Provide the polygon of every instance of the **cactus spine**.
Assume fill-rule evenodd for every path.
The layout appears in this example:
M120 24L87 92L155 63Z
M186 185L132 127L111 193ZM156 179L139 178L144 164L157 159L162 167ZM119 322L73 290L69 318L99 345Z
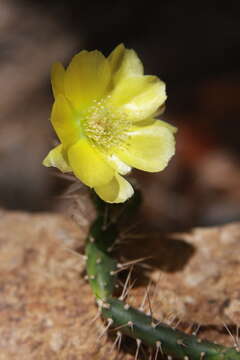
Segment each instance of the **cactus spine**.
M106 226L103 208L109 206L96 199L98 215L90 230L86 247L87 265L87 272L90 285L99 305L101 309L102 317L108 321L112 328L117 328L124 334L136 339L139 345L142 342L147 345L155 347L157 352L167 355L169 360L174 357L186 360L240 360L240 351L236 348L230 348L202 340L193 335L188 335L183 332L170 327L164 323L160 323L155 319L138 310L131 307L123 301L114 297L114 291L116 283L116 275L117 263L115 259L110 255L112 247L118 236L118 232L116 224L110 221ZM128 216L133 212L140 203L138 192L126 205L123 215Z

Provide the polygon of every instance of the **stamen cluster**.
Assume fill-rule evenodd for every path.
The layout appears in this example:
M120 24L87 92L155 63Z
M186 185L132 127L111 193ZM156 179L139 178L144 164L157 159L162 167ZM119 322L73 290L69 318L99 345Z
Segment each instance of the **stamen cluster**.
M99 101L94 101L94 105L89 108L84 118L83 127L84 131L86 135L92 142L103 150L107 152L111 149L116 147L120 148L127 140L128 136L128 131L131 127L132 123L123 112L118 112L109 105L108 99L102 99Z

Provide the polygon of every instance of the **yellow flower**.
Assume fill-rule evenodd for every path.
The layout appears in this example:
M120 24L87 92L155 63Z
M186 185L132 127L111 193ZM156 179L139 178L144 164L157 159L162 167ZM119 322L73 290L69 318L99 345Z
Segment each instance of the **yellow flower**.
M54 63L52 70L52 86L55 99L51 115L51 121L61 143L50 152L43 162L45 166L55 166L63 172L71 172L85 184L94 189L99 196L106 202L115 203L123 202L133 195L133 189L130 183L120 175L128 174L132 167L150 172L157 172L163 170L174 153L175 147L174 135L175 128L168 124L155 118L166 99L165 84L155 76L144 75L143 66L136 53L120 43L106 59L99 51L82 51L74 56L66 71L60 63Z

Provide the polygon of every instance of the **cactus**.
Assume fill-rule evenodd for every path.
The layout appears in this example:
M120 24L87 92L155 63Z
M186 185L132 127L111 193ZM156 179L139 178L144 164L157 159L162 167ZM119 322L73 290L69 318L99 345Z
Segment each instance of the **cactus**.
M119 44L106 59L99 51L82 51L73 58L66 71L60 63L54 63L52 70L52 84L55 100L51 115L51 121L61 143L50 151L42 163L47 167L51 166L59 168L63 172L72 172L83 183L93 189L105 202L118 204L124 202L134 194L133 186L122 176L127 174L132 167L149 172L158 172L164 169L175 152L175 127L156 118L163 108L166 99L165 84L158 77L144 75L143 66L135 51ZM90 230L86 247L87 271L91 288L101 308L103 318L107 319L110 327L117 328L121 327L121 332L137 339L138 350L142 341L151 346L156 346L156 358L159 351L170 357L182 357L186 359L240 359L240 355L237 350L206 342L202 342L195 337L174 330L168 326L157 322L143 313L130 307L120 299L114 298L117 268L117 263L110 253L118 236L118 225L112 218L106 220L106 209L111 212L118 209L119 205L114 206L106 204L95 195L95 202L98 215ZM124 212L118 213L118 223L125 217L129 217L134 213L140 202L140 195L138 191L124 206Z
M141 311L131 307L122 300L114 297L116 282L116 276L117 262L111 255L111 250L118 236L118 230L117 225L112 219L105 219L104 210L107 206L111 210L113 205L107 205L95 197L95 202L98 214L97 218L91 226L86 247L87 265L87 273L91 288L101 309L102 317L108 321L109 326L117 329L123 334L136 339L138 346L142 343L156 348L156 358L158 353L167 355L169 360L174 357L186 360L240 360L240 353L237 348L229 348L203 340L193 335L188 335L154 319L150 316L145 314ZM128 201L125 205L124 211L117 221L120 222L123 215L127 217L134 213L140 202L140 196L137 192L134 197Z

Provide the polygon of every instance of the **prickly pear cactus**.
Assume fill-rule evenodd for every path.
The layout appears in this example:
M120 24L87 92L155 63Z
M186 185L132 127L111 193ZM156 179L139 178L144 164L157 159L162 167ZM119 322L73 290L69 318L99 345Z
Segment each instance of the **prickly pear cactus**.
M120 44L106 57L98 51L82 51L74 56L66 70L61 63L54 63L52 70L52 86L55 99L51 115L51 122L60 141L59 145L52 149L43 161L43 165L56 167L63 172L72 172L82 183L95 190L98 216L91 227L86 247L87 269L90 284L101 310L103 318L107 320L108 326L118 330L117 336L124 334L136 338L138 350L142 342L156 348L156 356L160 353L180 358L205 360L212 359L240 359L239 349L229 348L203 341L176 330L125 304L123 294L119 299L114 297L116 284L117 264L111 252L118 235L118 225L110 218L106 219L104 210L111 211L111 204L124 203L124 215L130 217L139 204L139 194L134 192L132 184L124 177L134 168L148 172L158 172L164 169L175 152L175 127L157 118L165 107L166 94L164 82L156 76L144 74L144 66L135 51ZM101 202L100 198L107 203Z
M166 355L169 360L173 358L180 358L186 360L235 360L240 359L240 353L238 348L228 348L208 341L204 341L193 335L189 335L153 318L142 311L129 306L124 300L124 293L118 298L114 297L117 277L117 262L111 255L113 247L118 235L118 231L117 224L108 218L107 223L104 214L104 208L109 205L103 204L97 199L97 206L98 216L92 225L90 230L86 247L87 265L87 272L90 285L95 296L103 318L107 321L107 329L111 328L116 330L117 340L123 335L136 339L137 347L136 357L137 359L139 349L142 343L155 348L155 359L160 355ZM134 197L125 204L124 215L129 217L139 205L140 201L138 192Z

